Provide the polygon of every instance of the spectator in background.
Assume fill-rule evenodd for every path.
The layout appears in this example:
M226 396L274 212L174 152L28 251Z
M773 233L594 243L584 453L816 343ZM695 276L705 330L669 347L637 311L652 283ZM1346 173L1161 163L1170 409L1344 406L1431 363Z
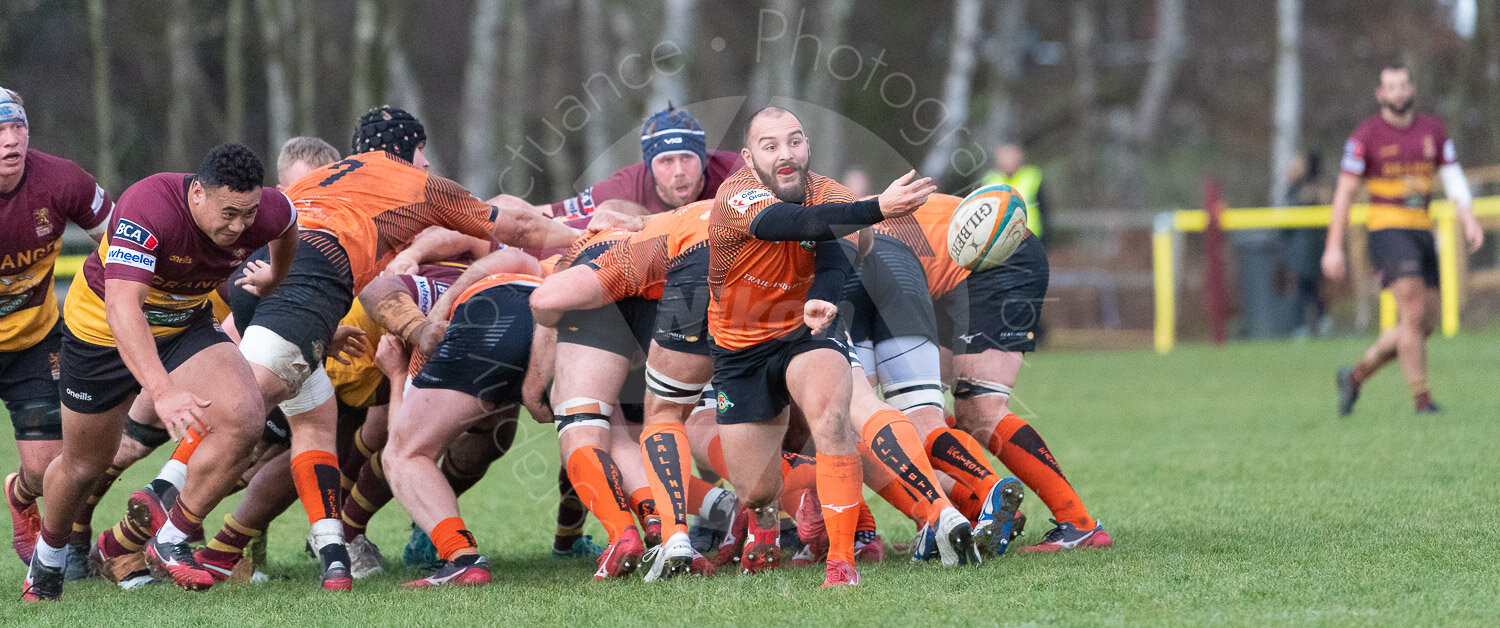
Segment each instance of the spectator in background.
M1041 169L1034 165L1026 164L1024 150L1016 143L1005 143L997 148L995 154L995 169L986 173L981 182L982 186L1000 183L1008 185L1020 193L1027 205L1027 227L1032 233L1041 238L1044 244L1048 241L1044 232L1042 215L1046 205L1042 187L1043 175Z
M1326 229L1305 228L1283 230L1283 264L1294 279L1293 324L1293 337L1301 339L1309 337L1315 328L1318 338L1328 337L1332 328L1332 320L1327 311L1326 303L1320 292L1322 275L1321 262ZM1326 205L1330 200L1329 190L1321 180L1320 154L1310 151L1306 156L1294 160L1286 175L1287 183L1285 195L1278 203L1282 206Z

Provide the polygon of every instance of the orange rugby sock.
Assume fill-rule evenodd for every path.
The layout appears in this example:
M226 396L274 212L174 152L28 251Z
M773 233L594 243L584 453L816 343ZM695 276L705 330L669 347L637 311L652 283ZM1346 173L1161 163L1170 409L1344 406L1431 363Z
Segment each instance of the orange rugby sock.
M340 519L340 510L341 477L338 467L337 457L330 452L319 450L309 450L292 457L291 466L295 488L311 523L324 519Z
M955 483L954 487L948 491L948 497L957 509L972 523L976 521L982 509L983 498L967 486L961 483Z
M659 521L660 517L656 507L651 488L647 486L632 491L628 497L632 510L638 518L643 528L651 517L656 517Z
M981 496L987 496L992 488L1000 480L984 449L977 440L965 432L951 428L943 428L929 433L924 447L934 468L952 477L960 485Z
M829 540L828 561L840 560L854 563L854 543L860 517L860 506L863 502L862 489L862 468L859 454L835 455L818 453L816 457L816 487Z
M690 509L689 486L694 478L688 475L691 468L691 455L685 426L677 422L668 421L645 426L641 436L641 446L645 462L647 480L659 514L661 518L663 539L669 538L675 533L688 531L687 518ZM697 502L702 503L701 493Z
M436 524L431 532L430 537L440 557L444 560L451 560L458 556L477 553L477 542L460 517L449 517Z
M989 449L1008 469L1040 498L1059 522L1068 522L1083 530L1093 529L1096 524L1071 486L1045 443L1036 431L1025 421L1012 414L1006 414L988 440Z
M728 479L729 477L722 447L721 438L716 435L710 440L708 448L708 456L711 469L721 477Z
M800 500L800 494L806 490L817 490L817 467L815 458L796 453L783 451L781 462L782 487L779 496L779 505L782 511L795 517Z
M622 475L609 453L597 447L589 446L576 449L569 457L567 465L569 476L580 499L599 520L607 532L609 543L613 544L624 530L634 525L635 519L631 512L629 500L622 488Z
M202 441L203 437L203 433L196 428L189 428L188 436L179 441L170 458L187 465L193 453Z
M686 508L690 514L696 514L700 512L704 501L711 490L718 488L717 486L695 475L689 475Z
M893 473L895 480L910 497L917 502L917 510L925 514L923 519L926 523L934 521L942 509L951 505L942 491L936 479L935 473L921 445L921 441L909 420L899 410L887 409L875 413L866 423L862 431L860 446L868 448L869 454Z

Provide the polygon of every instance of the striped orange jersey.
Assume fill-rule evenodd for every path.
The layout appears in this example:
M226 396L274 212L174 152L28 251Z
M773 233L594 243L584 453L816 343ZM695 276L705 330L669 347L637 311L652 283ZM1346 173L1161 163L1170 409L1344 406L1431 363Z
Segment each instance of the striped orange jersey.
M930 195L927 201L912 214L883 221L872 227L876 233L894 237L909 247L919 259L924 268L931 298L935 299L950 291L971 274L968 270L955 263L948 252L947 235L953 212L963 198L941 193Z
M345 250L350 261L356 294L426 227L437 225L475 237L489 239L498 210L472 195L457 183L429 173L383 151L373 151L347 158L313 171L296 182L286 192L298 211L301 228L327 231L334 235Z
M1431 229L1431 221L1428 213L1434 176L1439 167L1456 162L1455 148L1439 119L1428 114L1415 114L1410 125L1405 128L1396 128L1379 115L1373 115L1362 123L1348 139L1341 164L1343 172L1366 178L1370 199L1368 229L1375 230L1391 228L1410 229Z
M683 256L707 247L709 223L714 204L713 199L694 202L650 220L641 231L634 233L589 264L595 269L609 301L614 302L633 296L660 300L668 270Z
M752 169L747 165L725 181L716 197L709 229L711 299L708 318L710 334L718 346L732 350L741 349L786 335L801 325L804 302L814 276L814 256L812 243L759 240L750 235L749 228L756 214L779 201L769 189L758 181ZM827 177L809 171L805 205L835 202L853 202L856 198L848 188Z
M631 235L629 231L618 228L613 228L597 232L587 234L575 240L569 247L553 264L550 274L560 272L567 269L581 260L586 262L602 255L611 248Z
M538 287L544 279L533 275L516 273L497 273L486 276L473 284L462 292L454 301L448 313L450 319L457 308L461 305L485 290L498 286L511 284L533 288Z

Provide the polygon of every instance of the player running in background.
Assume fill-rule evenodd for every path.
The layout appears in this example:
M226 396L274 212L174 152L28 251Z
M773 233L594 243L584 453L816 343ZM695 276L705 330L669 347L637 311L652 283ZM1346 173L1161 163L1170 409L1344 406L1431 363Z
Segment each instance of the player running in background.
M305 230L298 257L279 294L254 301L253 316L236 324L247 326L240 346L255 373L267 404L280 405L293 431L293 478L312 527L311 544L321 559L323 587L347 591L352 585L340 518L341 477L335 452L337 415L333 388L321 363L339 321L348 311L355 295L424 228L437 224L472 236L533 248L563 247L577 236L575 230L525 210L500 208L484 204L452 181L426 173L426 135L420 122L404 110L381 106L362 115L353 137L353 156L307 174L286 191L297 207ZM245 294L231 291L231 297L243 300Z
M880 413L851 422L851 366L841 330L831 329L849 263L836 240L881 220L913 212L935 188L928 179L909 174L893 182L877 199L856 202L848 189L825 177L808 172L809 142L798 118L785 110L768 106L750 118L742 154L748 164L721 186L710 223L709 322L720 435L731 482L750 511L741 568L752 572L773 567L779 561L777 499L780 481L778 460L790 402L795 402L806 416L817 451L817 491L829 537L825 586L856 585L860 579L852 564L863 477L856 433L875 435L870 449L890 453L888 462L903 466L900 479L921 501L962 520L941 491L925 456L909 454L920 451L920 441L904 416ZM956 545L973 544L962 521L964 533L943 539Z
M912 214L876 225L876 232L897 238L915 252L923 267L937 318L938 343L952 356L954 411L958 428L968 434L932 432L927 443L929 454L939 459L967 452L970 457L981 456L980 443L1047 505L1057 523L1040 544L1015 549L1019 552L1110 546L1112 540L1085 507L1042 438L1030 424L1010 411L1009 403L1025 353L1035 350L1036 332L1049 274L1045 248L1039 238L1028 235L1006 263L976 274L960 267L946 254L948 225L961 198L937 193ZM961 464L937 463L946 472L955 473L954 501L979 505L979 532L997 552L1006 539L1001 504L986 498L983 488L990 479L979 473L964 473Z
M0 316L0 394L12 422L21 468L5 477L3 487L13 526L13 547L23 562L29 563L42 524L36 500L42 493L44 472L63 447L58 387L62 325L53 287L54 266L68 220L83 228L97 243L104 234L114 204L91 175L73 162L29 148L29 126L21 95L0 87L0 234Z
M1433 331L1439 311L1439 275L1429 207L1433 175L1437 173L1462 222L1470 254L1483 244L1483 233L1472 211L1472 197L1452 144L1439 118L1413 111L1415 91L1408 68L1392 65L1382 69L1375 93L1381 112L1366 119L1347 140L1321 266L1329 279L1342 279L1345 273L1344 238L1354 197L1362 179L1369 183L1368 251L1382 286L1396 298L1397 325L1383 332L1353 367L1341 367L1336 374L1339 416L1349 416L1364 381L1393 359L1399 360L1403 374L1412 391L1416 414L1437 412L1427 382L1426 341Z
M215 147L206 155L196 175L158 174L138 182L123 194L112 221L111 237L85 263L82 278L67 295L62 361L64 451L47 470L44 494L48 507L23 594L28 601L60 598L64 548L79 506L114 457L132 398L144 388L161 419L176 438L195 428L202 434L198 458L188 467L187 480L166 521L145 546L146 559L153 571L185 588L200 590L212 586L213 577L196 564L186 539L201 529L201 519L234 487L260 434L265 409L248 365L212 318L207 297L256 249L271 243L274 273L255 290L270 295L291 264L297 237L297 217L284 194L262 186L263 166L250 149L232 144Z

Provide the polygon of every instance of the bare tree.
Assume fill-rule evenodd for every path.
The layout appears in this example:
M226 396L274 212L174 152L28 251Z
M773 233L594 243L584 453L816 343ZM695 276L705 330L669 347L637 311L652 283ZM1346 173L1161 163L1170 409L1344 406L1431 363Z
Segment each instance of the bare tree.
M420 119L425 111L420 92L410 61L400 37L401 26L405 21L404 16L398 5L389 12L385 26L382 31L381 46L387 53L387 103L411 112ZM434 172L444 172L437 151L427 149L424 153L430 163L430 169Z
M1277 0L1277 45L1276 80L1273 111L1273 131L1271 151L1271 174L1270 201L1274 206L1285 201L1287 187L1286 175L1295 156L1300 135L1301 105L1301 57L1300 53L1302 0Z
M1493 113L1500 111L1500 0L1477 0L1476 13L1476 39L1482 39L1483 60L1481 64L1484 89L1484 110L1491 113L1485 117L1488 132L1492 159L1500 159L1500 122Z
M949 66L944 81L942 101L944 115L933 135L937 138L920 167L920 172L929 176L940 177L946 173L951 162L952 155L960 139L956 131L968 122L969 102L976 63L976 49L981 20L979 0L956 0L954 7L952 38L949 48Z
M298 76L296 110L296 127L301 135L316 135L317 73L317 22L320 12L320 4L309 0L298 0L296 4L298 17L294 27L297 37L296 55Z
M1072 25L1070 37L1074 70L1074 109L1077 122L1073 137L1073 180L1080 184L1073 187L1081 194L1077 201L1083 204L1094 204L1098 198L1099 181L1095 156L1101 128L1101 117L1099 111L1099 86L1097 48L1099 33L1096 0L1075 0L1072 6Z
M268 133L272 148L278 148L292 136L292 90L288 79L283 55L285 26L290 20L290 7L286 0L256 0L263 43L262 54L265 60Z
M379 16L378 0L358 0L355 9L355 21L353 35L353 43L349 119L353 120L370 108L375 105L375 87L373 83L372 52L375 41Z
M991 71L986 120L982 137L988 147L1014 138L1014 93L1021 76L1024 51L1025 20L1027 0L1005 0L993 14L992 31L995 35L981 47Z
M188 143L188 134L192 126L195 65L192 58L193 48L188 26L192 18L191 3L187 0L172 0L167 21L167 35L168 61L171 72L167 114L167 162L178 168L184 167L191 160Z
M94 112L98 162L95 171L101 186L118 194L119 174L115 162L113 142L113 113L115 105L111 100L109 80L110 52L105 34L106 14L104 0L88 0L89 31L93 55L92 68Z
M1123 137L1123 148L1115 170L1117 196L1126 208L1141 209L1144 205L1144 190L1141 179L1145 151L1157 135L1172 87L1181 65L1186 42L1185 0L1157 0L1157 24L1150 55L1150 65L1135 108Z
M806 101L825 109L811 119L821 133L815 138L819 162L826 171L834 176L841 176L845 169L846 157L846 135L843 128L853 123L843 116L841 104L844 81L835 80L830 70L820 69L815 61L804 79ZM831 0L824 3L820 17L821 31L827 40L823 55L831 55L832 48L844 43L847 39L848 23L853 6L853 0Z
M225 134L230 140L239 141L244 131L246 92L244 65L245 0L229 0L226 10L225 53L224 65L225 79L225 102L224 117L226 129Z
M681 71L669 74L659 74L652 77L652 94L647 105L647 109L660 108L669 100L681 103L687 101L688 93L685 80L686 71L692 55L692 39L697 29L697 3L692 0L668 0L663 3L664 16L661 37L661 42L670 42L683 51L677 58L677 63L681 64Z
M585 37L580 43L584 68L584 85L598 85L598 93L590 92L591 96L584 98L584 105L590 113L590 121L584 128L584 143L585 165L605 153L609 143L607 135L608 117L619 110L615 107L604 108L604 102L594 99L613 97L615 93L601 86L615 84L608 61L610 54L610 43L602 36ZM605 33L605 15L603 0L580 0L578 14L579 32L590 33ZM606 176L606 171L584 173ZM627 43L631 39L621 39ZM602 76L610 78L595 79Z
M497 109L495 105L496 81L500 76L499 49L500 44L502 4L499 0L476 0L470 35L471 45L469 59L464 76L463 108L464 122L461 139L461 167L460 182L472 192L487 198L496 184L495 165L498 161L496 143Z

